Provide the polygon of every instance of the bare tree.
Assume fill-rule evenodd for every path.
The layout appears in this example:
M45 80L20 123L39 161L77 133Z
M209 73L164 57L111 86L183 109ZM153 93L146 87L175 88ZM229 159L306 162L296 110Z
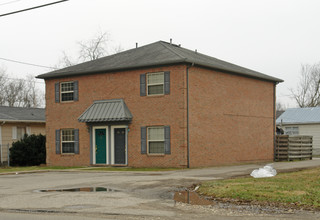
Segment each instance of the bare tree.
M125 49L119 44L115 46L114 47L110 39L108 32L98 32L92 39L78 42L79 49L79 53L78 58L74 59L65 52L63 50L63 55L59 62L56 66L57 68L68 67L77 64L81 62L90 61L100 58L107 55L121 52Z
M20 79L15 81L11 80L8 82L7 83L5 87L5 93L4 93L7 105L11 107L15 106L20 107L21 107L23 101L22 92L24 88L24 81Z
M285 111L287 108L285 105L280 102L276 102L276 111Z
M59 61L57 65L54 66L57 68L57 69L65 67L73 66L74 65L78 63L72 59L71 56L69 56L65 51L61 52L63 53L63 55L61 59Z
M26 107L36 107L41 106L42 102L42 96L36 88L36 81L34 77L30 75L31 76L28 76L26 81L25 82L25 88L23 91L23 106Z
M1 68L0 69L0 105L4 105L5 103L5 96L3 95L5 91L5 84L6 80L5 76L6 78L5 70Z
M102 32L98 34L93 38L87 41L82 41L77 43L80 45L79 59L83 61L89 61L97 59L107 55L107 48L108 36L107 32Z
M0 105L15 107L40 107L43 103L43 96L40 91L36 87L36 82L34 76L29 76L25 79L13 79L8 77L5 70L0 69Z
M320 104L320 63L315 63L317 64L309 65L302 65L301 68L301 73L300 80L296 88L295 89L291 89L291 92L293 97L297 103L301 108L306 107L312 107L319 106Z

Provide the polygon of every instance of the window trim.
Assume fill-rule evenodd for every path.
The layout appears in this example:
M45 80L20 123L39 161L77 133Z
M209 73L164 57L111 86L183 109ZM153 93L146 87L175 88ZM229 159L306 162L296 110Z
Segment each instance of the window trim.
M68 128L64 129L60 129L60 154L63 155L74 155L75 153L75 141L74 130L76 129L71 128ZM64 153L63 150L63 143L74 143L74 152L72 153ZM62 136L63 131L67 131L65 130L71 130L73 133L73 141L63 141L63 134Z
M76 81L68 81L64 82L60 82L60 90L59 88L60 92L59 90L60 94L60 102L63 103L73 102L75 101L74 96L75 92L74 87L74 82ZM62 91L62 84L66 84L69 83L73 83L73 90L71 91L72 90L68 91ZM73 98L72 100L64 101L62 99L62 94L66 94L67 93L71 93L73 94Z
M163 128L164 133L165 131L165 126L149 126L148 125L146 134L147 138L146 136L147 148L147 155L156 156L161 156L165 155L165 133L163 136L163 140L149 140L149 129L152 128L159 128L159 127ZM163 153L150 153L149 150L149 142L163 142Z
M165 90L164 86L165 82L165 72L163 71L160 71L158 72L147 73L146 76L146 96L158 96L165 95L165 91L164 90ZM149 76L154 74L158 74L161 73L163 74L163 83L157 83L149 84L148 79ZM149 86L158 86L156 85L161 85L163 86L163 92L160 94L149 94Z

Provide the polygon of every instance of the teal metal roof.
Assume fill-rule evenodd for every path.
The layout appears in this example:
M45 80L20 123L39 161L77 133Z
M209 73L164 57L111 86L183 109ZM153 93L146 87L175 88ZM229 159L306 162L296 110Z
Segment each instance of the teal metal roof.
M128 108L123 100L124 99L113 99L111 100L103 100L95 101L90 107L86 109L78 119L79 122L96 122L125 121L129 121L132 119L132 115Z
M313 107L309 108L290 108L288 109L277 118L276 123L285 125L286 124L311 124L320 123L320 107Z

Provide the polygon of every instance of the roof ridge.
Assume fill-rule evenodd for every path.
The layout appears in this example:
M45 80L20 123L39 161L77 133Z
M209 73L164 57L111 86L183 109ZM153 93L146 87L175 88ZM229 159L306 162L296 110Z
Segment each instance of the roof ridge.
M226 63L230 64L244 68L246 68L241 66L240 66L236 64L231 63L217 58L206 54L200 52L196 50L197 51L193 50L183 47L180 46L175 44L171 44L181 50L184 50L188 52L194 53L198 55L204 56L208 58L213 59ZM169 44L168 42L162 41L160 42L162 43ZM175 50L174 52L179 55ZM173 52L173 49L172 48L168 48L171 49ZM187 59L186 57L185 59Z
M187 60L187 58L181 55L175 51L170 47L168 45L169 43L163 41L159 41L161 45L162 45L178 56L184 60Z

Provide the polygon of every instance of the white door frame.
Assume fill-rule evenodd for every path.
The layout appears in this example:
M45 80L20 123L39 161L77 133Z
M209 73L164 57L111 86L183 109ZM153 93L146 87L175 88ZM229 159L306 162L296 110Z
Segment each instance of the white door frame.
M114 133L114 129L117 128L125 128L125 164L122 165L127 165L128 163L128 143L127 138L128 130L128 126L126 125L113 125L115 126L111 126L111 147L111 164L114 165L115 165L115 159L114 161L115 153L115 148Z
M109 131L108 130L108 126L93 126L92 133L93 131L93 138L92 153L93 159L92 157L93 161L92 159L93 164L96 164L96 139L95 132L96 134L96 129L106 129L106 164L110 164L108 156L109 143L108 140L109 139L108 135Z

